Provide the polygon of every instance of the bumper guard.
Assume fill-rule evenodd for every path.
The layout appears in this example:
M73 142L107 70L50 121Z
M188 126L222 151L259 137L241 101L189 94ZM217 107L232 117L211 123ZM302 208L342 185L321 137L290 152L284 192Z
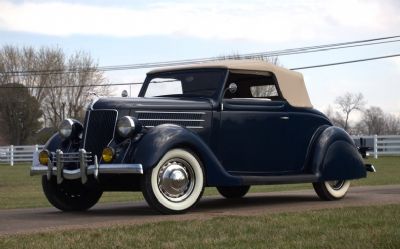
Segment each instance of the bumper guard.
M143 174L143 168L141 164L99 164L96 154L94 157L93 164L89 165L91 162L91 152L87 152L83 149L81 149L76 153L64 153L60 150L58 150L54 153L52 153L52 157L47 166L40 164L38 158L39 151L34 153L33 162L30 172L30 176L37 175L47 175L47 179L50 179L54 174L57 178L57 183L61 184L64 179L72 180L81 178L83 184L87 183L87 175L94 175L94 179L98 179L99 174ZM64 163L79 163L79 168L71 170L67 169L64 169Z

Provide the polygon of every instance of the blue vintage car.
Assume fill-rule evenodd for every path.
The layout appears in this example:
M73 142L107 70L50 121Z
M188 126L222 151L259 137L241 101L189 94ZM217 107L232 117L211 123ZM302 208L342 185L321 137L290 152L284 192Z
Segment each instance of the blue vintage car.
M350 136L343 130L334 126L325 115L314 109L311 103L301 74L261 61L240 60L206 63L159 69L149 72L137 98L100 98L88 107L84 124L74 119L67 119L62 122L57 133L47 142L43 151L36 155L30 173L43 175L42 184L45 195L53 206L64 211L86 210L96 204L104 191L141 191L149 205L162 213L169 214L182 213L193 207L202 196L204 187L216 187L221 195L227 198L239 198L244 196L252 185L292 183L312 183L316 192L322 200L335 200L344 197L349 188L351 179L366 177L366 170L373 171L373 167L365 165Z

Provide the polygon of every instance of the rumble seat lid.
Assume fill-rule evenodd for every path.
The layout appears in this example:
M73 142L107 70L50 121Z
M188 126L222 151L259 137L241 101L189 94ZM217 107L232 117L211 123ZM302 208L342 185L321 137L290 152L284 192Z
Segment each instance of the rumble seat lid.
M221 61L209 62L179 66L161 68L150 71L148 74L160 73L165 72L181 70L185 70L207 68L219 68L235 70L257 71L273 73L277 79L279 87L284 98L288 101L291 106L300 107L313 108L308 94L302 74L264 61L256 60L223 60Z

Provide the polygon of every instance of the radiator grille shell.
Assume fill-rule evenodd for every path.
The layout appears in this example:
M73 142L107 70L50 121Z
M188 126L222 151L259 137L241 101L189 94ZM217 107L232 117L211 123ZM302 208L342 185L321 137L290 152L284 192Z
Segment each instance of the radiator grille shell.
M100 160L102 151L110 142L114 136L115 129L118 113L116 110L93 110L88 112L86 119L85 127L84 140L83 148L87 151L92 153L92 155L96 155Z

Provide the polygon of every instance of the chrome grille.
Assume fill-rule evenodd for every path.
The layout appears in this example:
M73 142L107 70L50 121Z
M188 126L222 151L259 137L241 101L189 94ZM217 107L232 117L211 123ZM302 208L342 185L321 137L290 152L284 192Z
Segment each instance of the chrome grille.
M91 152L99 158L101 158L101 153L104 147L106 147L113 138L116 123L117 115L117 110L93 110L88 113L87 122L85 126L84 143L83 147L86 151Z
M205 120L205 112L155 112L137 111L137 118L144 126L149 127L153 127L159 125L168 123L169 124L174 124L183 126L187 128L198 129L203 128L203 124Z
M80 157L79 152L71 152L69 153L62 153L60 156L60 162L63 163L79 163L80 161ZM86 152L85 156L85 160L88 164L89 163L93 161L92 159L91 152ZM54 152L51 153L52 159L52 161L54 165L55 167L57 162L56 157L56 153Z

